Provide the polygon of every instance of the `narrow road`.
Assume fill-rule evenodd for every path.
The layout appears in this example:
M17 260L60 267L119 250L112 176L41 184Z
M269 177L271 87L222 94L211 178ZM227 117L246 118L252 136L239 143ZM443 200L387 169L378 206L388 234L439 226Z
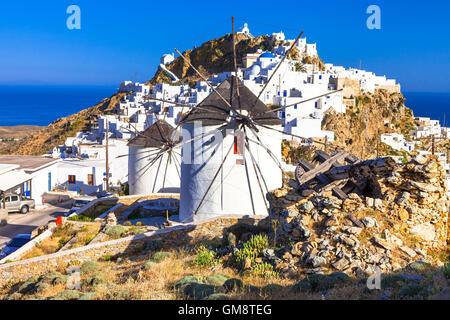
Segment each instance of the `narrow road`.
M8 224L4 227L0 227L0 248L13 237L18 234L27 234L31 233L34 229L40 226L46 225L49 221L54 220L58 217L62 215L70 209L73 201L67 201L56 206L48 205L48 208L39 210L31 210L28 214L12 213L9 214Z

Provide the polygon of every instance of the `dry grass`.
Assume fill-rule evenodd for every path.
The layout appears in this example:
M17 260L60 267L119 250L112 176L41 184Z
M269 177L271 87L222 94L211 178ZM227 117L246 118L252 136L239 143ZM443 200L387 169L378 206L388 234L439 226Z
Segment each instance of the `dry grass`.
M81 247L86 245L97 235L101 228L101 224L99 223L92 223L94 224L89 224L85 225L78 230L76 234L76 237L71 244L68 249L71 249Z
M34 257L39 256L55 253L60 249L75 235L76 231L74 225L70 224L66 224L63 226L59 226L54 229L53 235L39 243L36 244L34 248L29 251L21 257L22 260L27 259Z
M237 292L229 295L231 299L240 300L244 299L255 300L286 300L373 300L383 295L383 291L367 291L364 283L359 282L356 278L344 285L327 290L326 297L319 292L311 293L295 293L289 288L304 277L304 274L294 278L263 278L253 274L241 273L234 269L220 264L210 267L202 267L194 264L195 254L191 251L187 251L179 249L170 250L170 256L146 270L142 266L151 258L154 253L146 253L135 256L131 261L122 255L122 261L99 261L100 269L94 274L81 274L81 291L85 293L96 292L96 299L103 300L170 300L183 299L185 298L173 290L173 286L177 281L186 276L195 276L201 278L216 274L224 274L231 278L241 279L246 286L253 286L261 288L269 284L276 284L284 287L279 291L267 296L246 292ZM47 288L38 294L23 296L22 299L39 298L49 298L65 290L65 285L56 285ZM21 285L13 283L0 289L0 298L5 298ZM422 272L407 272L410 274L423 275L427 278L432 278L437 270L433 269ZM101 284L93 286L87 282L94 276L99 276L104 279ZM57 268L54 270L64 273L64 268ZM73 261L71 265L80 265L78 261Z

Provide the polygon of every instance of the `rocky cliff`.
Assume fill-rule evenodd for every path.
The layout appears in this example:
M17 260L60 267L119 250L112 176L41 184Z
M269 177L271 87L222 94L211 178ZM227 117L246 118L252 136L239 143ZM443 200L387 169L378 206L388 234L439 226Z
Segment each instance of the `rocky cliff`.
M376 90L375 94L366 93L355 98L355 102L354 106L348 106L345 114L337 113L332 109L327 111L322 122L322 129L334 131L335 135L334 145L350 151L357 156L361 158L368 158L376 156L377 142L382 134L394 132L404 134L407 138L416 126L413 111L406 107L404 103L405 99L401 93L389 93L384 90ZM379 144L379 155L386 155L390 154L391 149L384 145Z

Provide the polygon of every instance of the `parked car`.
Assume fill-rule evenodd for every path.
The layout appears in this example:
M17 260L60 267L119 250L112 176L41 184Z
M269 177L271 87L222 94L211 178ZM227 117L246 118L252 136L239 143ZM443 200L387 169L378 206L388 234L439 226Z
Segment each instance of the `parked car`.
M29 234L19 234L10 240L0 252L0 259L2 259L14 252L27 243L31 240L31 235Z
M6 194L5 201L6 208L8 211L8 213L13 212L19 212L24 214L28 213L30 209L34 209L35 207L35 202L33 199L29 199L23 196L22 196L15 194ZM0 196L0 203L3 202L3 196Z

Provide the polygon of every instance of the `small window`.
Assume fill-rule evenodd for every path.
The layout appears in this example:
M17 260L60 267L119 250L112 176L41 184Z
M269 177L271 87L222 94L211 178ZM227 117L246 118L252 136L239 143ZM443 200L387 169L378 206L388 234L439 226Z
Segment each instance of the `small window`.
M74 175L69 175L68 178L68 183L71 184L76 184L76 176Z
M20 200L19 199L19 197L17 196L12 196L11 199L12 202Z

